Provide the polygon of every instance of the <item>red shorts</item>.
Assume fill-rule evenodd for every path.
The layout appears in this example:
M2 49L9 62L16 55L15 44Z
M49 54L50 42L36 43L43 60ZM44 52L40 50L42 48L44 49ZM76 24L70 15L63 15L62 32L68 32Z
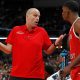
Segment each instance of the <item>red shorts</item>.
M71 71L70 76L71 74L71 79L74 80L80 80L80 66L77 66L79 67L76 67Z

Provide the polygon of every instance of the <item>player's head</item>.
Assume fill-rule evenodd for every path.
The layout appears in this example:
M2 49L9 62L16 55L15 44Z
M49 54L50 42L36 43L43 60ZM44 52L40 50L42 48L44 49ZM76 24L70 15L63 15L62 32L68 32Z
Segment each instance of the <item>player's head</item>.
M78 14L79 9L79 5L76 1L72 0L70 0L66 2L63 4L62 11L63 9L62 15L64 20L68 20L71 16L73 14Z

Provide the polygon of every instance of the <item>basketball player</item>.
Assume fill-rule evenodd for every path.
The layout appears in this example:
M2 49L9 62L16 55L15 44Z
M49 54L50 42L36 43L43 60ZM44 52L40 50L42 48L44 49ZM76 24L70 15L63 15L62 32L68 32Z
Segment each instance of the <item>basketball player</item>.
M68 1L65 3L64 4L62 8L63 11L62 14L64 20L67 21L72 25L69 32L69 39L68 39L70 50L70 54L71 64L63 69L63 76L64 76L70 72L71 78L73 80L80 80L80 18L78 13L79 9L79 5L76 1L72 0L73 1Z

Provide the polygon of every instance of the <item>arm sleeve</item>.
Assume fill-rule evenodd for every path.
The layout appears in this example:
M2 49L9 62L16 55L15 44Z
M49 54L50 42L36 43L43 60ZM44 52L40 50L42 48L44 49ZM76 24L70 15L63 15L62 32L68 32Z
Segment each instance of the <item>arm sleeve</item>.
M43 35L43 40L44 38L43 42L44 40L43 45L43 49L46 50L50 47L52 43L49 37L47 32L44 30Z
M15 28L13 28L9 34L6 40L4 41L7 43L13 44L15 33Z

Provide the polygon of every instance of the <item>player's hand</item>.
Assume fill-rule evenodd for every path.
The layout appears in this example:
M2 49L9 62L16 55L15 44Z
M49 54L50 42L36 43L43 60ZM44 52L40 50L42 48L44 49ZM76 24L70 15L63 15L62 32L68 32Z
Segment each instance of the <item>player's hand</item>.
M66 77L67 74L68 76L69 72L70 74L71 68L69 65L67 66L62 70L61 71L61 75L62 77Z

